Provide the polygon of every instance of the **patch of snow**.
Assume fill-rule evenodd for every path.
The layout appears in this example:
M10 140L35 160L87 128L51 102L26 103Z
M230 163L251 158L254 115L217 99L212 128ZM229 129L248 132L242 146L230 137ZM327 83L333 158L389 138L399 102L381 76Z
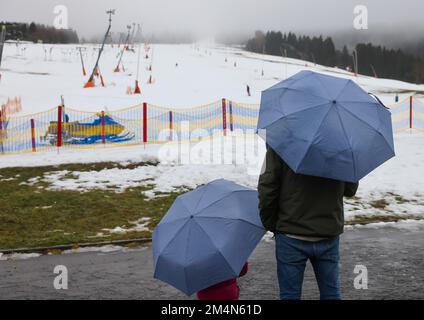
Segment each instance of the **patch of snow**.
M0 168L15 167L26 167L49 166L54 166L63 164L78 163L118 162L119 163L153 162L157 161L157 157L158 145L147 145L145 149L139 146L131 146L115 148L107 148L98 146L88 149L69 149L65 148L61 149L59 155L57 150L41 151L35 153L23 154L15 154L1 155ZM37 182L36 177L29 180L28 182L33 183Z
M82 247L73 249L65 250L61 253L66 254L77 253L96 252L106 253L120 251L124 248L122 246L108 245L104 245L106 246L94 247Z
M148 200L155 198L155 193L151 190L146 190L148 191L143 191L142 193L147 199Z
M2 178L4 179L0 179L0 182L4 182L17 180L14 178Z
M122 247L124 246L110 245L104 245L106 246L94 247L84 247L67 250L66 250L61 253L65 254L86 253L90 252L109 253L118 252L120 251L125 252L129 252L139 250L145 250L145 247L132 248Z
M39 183L41 177L34 177L29 179L27 179L29 180L25 182L25 181L20 183L19 185L24 185L33 186L37 184L38 183Z
M106 228L102 230L109 232L110 233L120 234L123 234L127 232L127 229L125 229L121 227L116 227L112 229L106 229Z
M405 219L407 220L402 220L395 222L379 222L362 225L359 224L355 225L345 226L345 230L362 229L370 229L387 228L391 228L408 231L424 231L424 220Z
M36 206L35 209L39 209L46 210L51 208L54 206L50 205L52 206L44 206L40 207Z
M132 226L128 228L121 227L119 226L112 229L108 229L106 228L102 230L113 234L124 234L130 232L138 232L147 231L151 230L147 227L149 225L151 218L147 217L143 217L136 221L129 222Z
M0 261L15 260L24 260L34 258L41 256L41 254L35 253L18 253L6 254L0 253Z
M267 233L263 236L262 241L269 242L267 243L271 242L274 242L275 240L274 235L273 233L268 231L269 232L265 232Z
M99 238L108 237L111 235L106 235L102 232L97 232L99 233L95 233L97 234L93 236L87 236L87 238Z

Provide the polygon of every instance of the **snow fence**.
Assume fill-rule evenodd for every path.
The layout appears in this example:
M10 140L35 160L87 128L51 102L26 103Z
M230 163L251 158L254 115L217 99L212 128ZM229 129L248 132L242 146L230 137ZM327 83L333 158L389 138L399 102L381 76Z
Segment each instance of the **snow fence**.
M253 133L256 128L260 105L239 103L227 99L223 99L206 105L189 108L167 108L146 103L114 111L85 112L61 106L39 113L26 116L9 116L5 107L0 112L0 155L5 154L25 152L35 152L55 148L88 148L100 145L115 146L157 143L163 143L171 141L197 141L218 134L225 135L229 132L240 130L249 131ZM392 113L393 131L397 132L409 129L424 130L424 102L411 97L389 107Z

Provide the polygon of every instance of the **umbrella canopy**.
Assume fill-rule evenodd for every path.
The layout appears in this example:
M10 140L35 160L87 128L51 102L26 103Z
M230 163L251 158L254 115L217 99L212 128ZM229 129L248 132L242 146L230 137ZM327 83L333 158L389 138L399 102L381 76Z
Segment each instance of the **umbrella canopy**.
M258 195L256 191L222 179L213 181L190 192L178 197L154 231L153 238L154 277L171 285L189 295L223 281L238 277L244 264L265 233L258 213Z
M380 165L395 155L394 148L391 115L390 111L377 99L371 96L352 81L309 71L303 71L291 77L266 90L262 94L258 125L258 133L276 153L280 155L294 172L302 174L322 177L349 182L356 182Z

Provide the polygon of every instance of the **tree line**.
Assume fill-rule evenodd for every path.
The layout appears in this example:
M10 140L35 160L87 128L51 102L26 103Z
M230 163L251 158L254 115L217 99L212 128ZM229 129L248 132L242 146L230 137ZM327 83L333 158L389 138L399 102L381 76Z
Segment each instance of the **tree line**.
M52 26L48 26L41 24L37 24L33 22L29 24L23 23L4 22L0 22L0 25L6 25L6 40L14 40L27 41L49 43L56 43L60 44L73 43L79 43L79 39L77 34L75 30L69 29L57 29Z
M337 50L331 37L316 36L312 37L303 35L299 36L291 32L286 33L271 31L264 33L257 30L254 37L247 41L245 48L249 51L253 52L279 56L285 56L308 61L326 66L353 70L354 61L353 56L353 51L357 51L358 61L358 72L365 75L386 78L396 79L409 82L420 83L424 83L424 58L419 56L404 52L400 49L388 49L382 46L376 46L370 43L366 44L359 42L353 50L349 50L345 44L341 50Z

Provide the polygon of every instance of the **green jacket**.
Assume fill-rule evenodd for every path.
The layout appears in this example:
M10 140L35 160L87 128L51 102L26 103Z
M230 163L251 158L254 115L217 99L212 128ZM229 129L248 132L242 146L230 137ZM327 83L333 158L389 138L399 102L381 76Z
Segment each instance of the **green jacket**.
M343 196L353 197L357 191L358 183L351 183L293 173L290 167L269 147L266 154L264 171L260 176L258 185L260 217L265 228L270 231L303 236L326 237L334 237L343 233L344 223Z

